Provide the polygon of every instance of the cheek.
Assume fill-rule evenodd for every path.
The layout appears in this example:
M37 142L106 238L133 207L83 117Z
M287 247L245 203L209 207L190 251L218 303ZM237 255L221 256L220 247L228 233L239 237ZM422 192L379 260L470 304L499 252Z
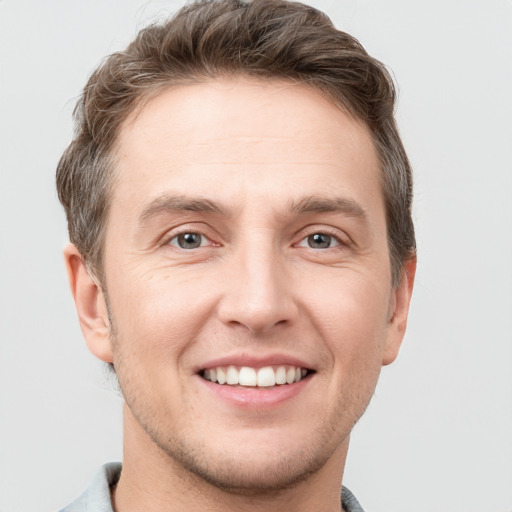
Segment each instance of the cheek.
M186 344L195 338L209 317L214 300L212 296L212 288L203 281L195 279L188 272L180 272L138 275L129 280L118 280L112 288L117 291L111 297L111 304L116 335L118 344L123 351L129 350L144 359L151 358L154 365L164 364L171 356L175 361Z
M334 425L340 428L355 424L366 408L374 391L380 372L387 331L387 315L389 303L387 288L382 282L380 286L374 279L346 273L343 277L338 275L328 281L328 288L322 292L315 286L315 293L309 292L309 317L313 320L315 332L319 333L325 352L328 356L326 370L318 377L324 379L324 394L328 397Z
M330 279L323 290L317 289L309 292L308 308L316 330L320 332L332 355L334 365L349 370L378 365L379 366L386 341L390 295L390 287L380 282L352 273Z
M183 407L181 397L185 391L169 393L165 390L175 390L181 389L183 366L182 362L184 353L197 336L209 317L209 305L211 301L204 293L200 293L202 285L176 272L171 275L162 273L158 276L146 274L112 282L111 306L114 325L114 363L123 394L130 407L144 424L151 417L157 417L160 409Z

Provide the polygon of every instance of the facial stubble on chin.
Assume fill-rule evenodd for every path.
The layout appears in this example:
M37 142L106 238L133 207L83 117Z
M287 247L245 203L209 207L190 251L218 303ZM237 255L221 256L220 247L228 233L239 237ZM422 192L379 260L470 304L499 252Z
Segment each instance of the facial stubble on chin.
M140 411L139 398L129 393L125 399L132 415L140 426L169 462L169 467L180 478L194 485L205 483L230 494L249 497L275 497L284 492L297 486L322 469L344 438L336 446L332 446L332 435L340 436L338 432L332 432L333 428L328 428L324 425L308 439L306 444L285 457L281 452L271 461L266 464L260 464L256 467L246 460L230 456L219 457L209 451L209 447L199 440L171 435L152 415L155 411ZM129 387L129 383L125 383Z
M205 483L225 492L235 495L261 498L265 496L271 498L296 487L321 470L333 455L335 451L349 435L352 428L364 412L366 405L357 417L345 418L340 422L351 427L340 433L339 424L333 417L327 425L322 423L302 447L286 457L280 455L278 463L270 462L266 465L248 469L246 462L236 458L219 460L212 454L207 458L208 450L204 444L194 440L167 434L165 426L158 426L158 412L148 407L139 407L144 401L131 384L128 372L124 372L123 355L119 342L114 316L108 298L108 294L104 293L109 322L109 334L114 353L114 363L109 365L116 378L119 389L133 417L152 442L161 452L179 477L186 480ZM350 393L339 392L340 401L346 401ZM355 409L350 404L344 403L345 412ZM339 443L333 443L334 438L338 438Z

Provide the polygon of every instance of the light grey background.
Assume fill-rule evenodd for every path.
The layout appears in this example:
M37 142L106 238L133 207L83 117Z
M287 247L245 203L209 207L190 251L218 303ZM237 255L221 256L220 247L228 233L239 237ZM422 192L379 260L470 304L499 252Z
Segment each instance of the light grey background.
M344 481L370 512L512 512L512 42L512 2L508 0L432 0L424 3L405 0L318 0L311 3L327 11L339 27L357 36L370 51L393 69L400 88L398 119L416 174L415 216L419 246L419 266L408 334L398 361L384 370L377 392L366 414L354 432ZM54 192L54 166L71 137L71 110L88 75L104 55L125 46L140 27L167 10L174 10L181 2L126 0L0 0L0 455L0 510L4 512L53 511L75 498L101 463L121 458L121 401L111 389L100 365L85 349L67 284L61 251L67 240L64 216Z

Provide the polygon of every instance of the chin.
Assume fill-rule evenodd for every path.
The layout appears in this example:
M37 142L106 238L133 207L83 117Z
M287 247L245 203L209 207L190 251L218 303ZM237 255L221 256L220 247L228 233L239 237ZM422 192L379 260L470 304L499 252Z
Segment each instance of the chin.
M190 475L217 488L229 493L243 496L251 496L274 495L286 490L293 488L320 470L326 463L332 454L320 453L313 454L309 448L305 451L296 451L285 456L281 449L270 454L265 450L259 450L257 446L253 447L259 452L251 454L246 450L233 450L231 454L224 453L220 455L209 452L208 448L199 446L191 450L189 446L166 448L166 453L170 458Z
M296 436L286 429L251 428L244 431L233 429L224 429L225 435L214 428L210 428L208 437L204 436L205 429L188 428L186 434L180 429L182 435L168 436L169 429L161 424L159 428L152 430L139 423L150 437L153 444L159 447L173 472L182 476L197 485L207 484L223 491L242 496L272 496L297 486L321 470L329 460L337 459L336 453L340 453L340 447L348 437L348 432L336 431L334 424L311 430L296 431ZM340 460L340 468L344 463Z

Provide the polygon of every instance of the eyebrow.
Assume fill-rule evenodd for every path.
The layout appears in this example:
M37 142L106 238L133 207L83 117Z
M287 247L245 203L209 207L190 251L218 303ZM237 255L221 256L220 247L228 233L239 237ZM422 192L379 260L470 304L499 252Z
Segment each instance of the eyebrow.
M162 214L174 214L182 212L196 212L211 213L226 216L232 215L231 210L215 201L200 197L194 198L181 195L168 195L167 194L159 197L150 202L144 209L139 217L139 224L145 224L153 218ZM296 201L291 201L289 207L290 212L299 214L314 213L341 213L347 216L367 220L367 214L363 207L353 199L340 197L331 198L327 197L309 196Z
M321 213L326 212L341 213L347 216L352 217L360 218L363 220L367 220L367 214L364 208L359 203L352 199L340 197L331 198L325 197L310 196L302 199L297 202L292 202L290 206L290 211L298 213Z
M228 215L227 209L216 202L203 198L192 198L180 195L163 195L150 202L143 210L139 217L139 223L144 224L153 218L161 214L169 213L192 212L202 212Z

